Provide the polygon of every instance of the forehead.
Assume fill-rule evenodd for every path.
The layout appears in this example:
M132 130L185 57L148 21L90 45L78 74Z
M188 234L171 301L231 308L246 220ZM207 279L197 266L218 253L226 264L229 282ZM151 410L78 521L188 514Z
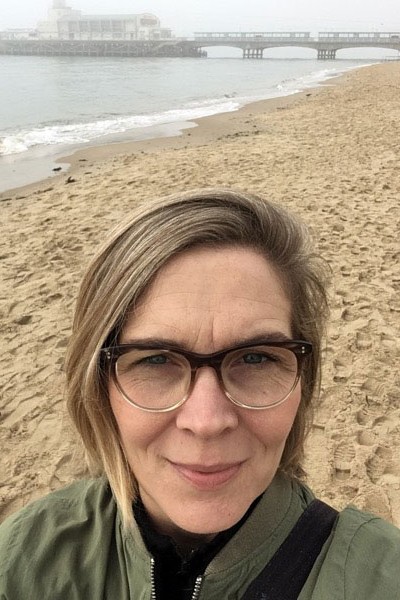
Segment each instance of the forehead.
M198 248L187 251L171 259L159 272L128 318L122 333L123 342L146 338L166 339L200 351L212 351L233 343L244 341L260 334L279 333L290 335L291 307L280 278L266 258L254 250L246 248L229 247L220 249Z

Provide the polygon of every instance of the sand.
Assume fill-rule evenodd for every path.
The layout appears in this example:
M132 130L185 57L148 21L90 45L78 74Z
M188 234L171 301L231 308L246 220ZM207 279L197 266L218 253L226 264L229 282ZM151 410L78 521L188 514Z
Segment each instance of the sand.
M77 287L84 267L106 231L127 213L137 200L190 188L223 185L258 192L298 212L311 227L318 252L332 265L331 314L324 356L324 371L321 396L316 403L315 422L307 444L309 483L319 496L339 508L349 503L374 512L400 525L400 374L399 365L400 311L399 229L400 217L400 63L393 62L356 70L322 88L288 98L254 104L238 112L203 119L196 128L186 130L181 137L84 150L73 157L71 171L49 181L0 195L1 226L0 247L0 326L2 334L0 444L0 518L86 473L81 455L63 407L63 362Z

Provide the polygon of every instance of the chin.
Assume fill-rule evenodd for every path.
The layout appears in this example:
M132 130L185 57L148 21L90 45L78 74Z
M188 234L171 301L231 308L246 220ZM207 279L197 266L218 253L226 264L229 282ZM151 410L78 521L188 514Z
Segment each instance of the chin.
M174 515L170 515L171 520L180 529L189 533L199 535L213 535L230 528L240 521L247 511L255 498L248 498L248 500L243 499L239 502L228 501L217 503L204 501L195 503L187 511L183 507Z

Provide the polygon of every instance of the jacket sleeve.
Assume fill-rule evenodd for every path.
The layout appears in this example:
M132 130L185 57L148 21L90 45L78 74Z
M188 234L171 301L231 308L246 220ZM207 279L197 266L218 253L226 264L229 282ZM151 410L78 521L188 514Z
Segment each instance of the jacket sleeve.
M375 516L361 511L353 507L347 507L340 515L330 538L324 546L300 595L298 600L400 600L400 530L391 524Z
M102 598L110 549L114 549L115 504L103 485L97 482L91 483L79 482L31 504L7 519L0 526L0 600L76 600Z
M16 555L16 547L19 545L20 527L19 519L13 516L2 523L0 527L0 600L23 600L24 593L29 595L29 590L24 591L24 587L22 574L26 568L26 558L23 554L20 556ZM12 583L15 577L17 583Z
M357 529L349 546L344 566L344 583L343 596L345 600L400 600L400 530L378 518L373 518Z

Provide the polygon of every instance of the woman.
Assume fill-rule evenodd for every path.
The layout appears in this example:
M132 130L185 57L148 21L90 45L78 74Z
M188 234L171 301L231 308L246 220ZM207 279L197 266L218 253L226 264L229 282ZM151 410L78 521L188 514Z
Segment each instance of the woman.
M20 512L1 525L0 596L2 600L193 599L325 599L394 600L400 598L400 531L384 521L349 507L339 514L315 500L310 490L301 483L304 438L309 424L312 399L318 388L321 339L326 311L323 264L311 253L305 227L282 209L253 195L225 190L206 190L144 203L106 242L83 277L66 367L69 411L85 446L94 477L52 494Z

